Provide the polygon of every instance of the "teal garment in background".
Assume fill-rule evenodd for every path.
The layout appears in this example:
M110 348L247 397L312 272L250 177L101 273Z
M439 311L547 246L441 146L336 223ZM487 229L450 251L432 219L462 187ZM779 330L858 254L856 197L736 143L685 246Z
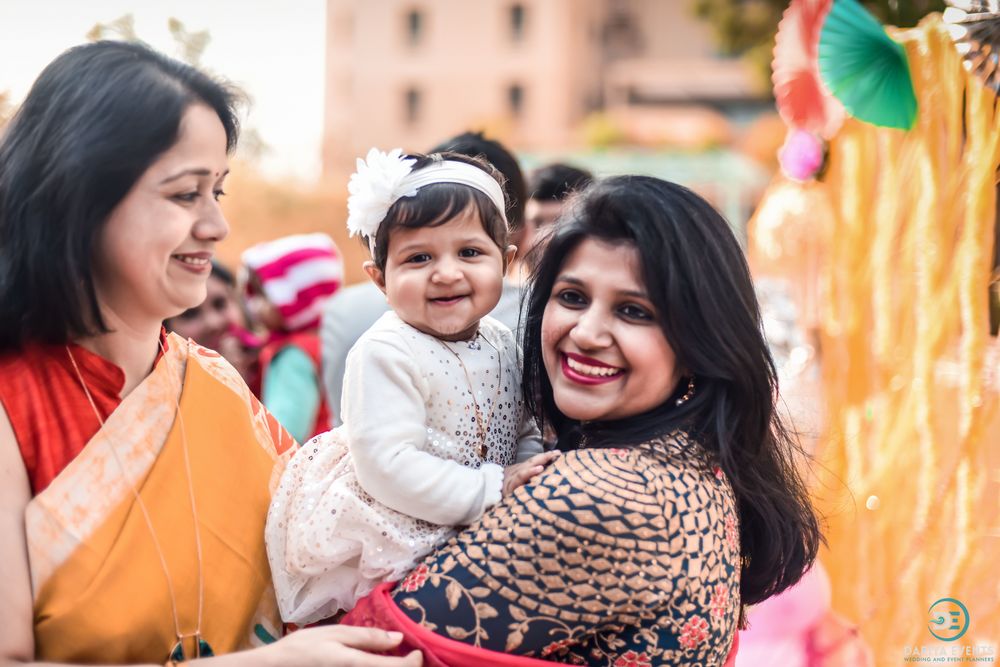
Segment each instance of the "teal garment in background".
M263 403L279 422L299 443L303 443L312 436L321 400L319 380L314 363L307 353L295 346L290 345L277 353L267 370L262 389Z

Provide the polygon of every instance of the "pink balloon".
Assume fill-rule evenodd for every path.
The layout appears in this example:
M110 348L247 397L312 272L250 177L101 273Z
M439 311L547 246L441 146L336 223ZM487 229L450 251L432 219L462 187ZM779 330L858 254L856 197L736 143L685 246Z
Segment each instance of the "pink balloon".
M789 133L784 144L779 151L779 163L784 174L791 179L804 182L813 179L822 168L825 158L825 148L822 140L814 134L805 130L797 129L792 129Z

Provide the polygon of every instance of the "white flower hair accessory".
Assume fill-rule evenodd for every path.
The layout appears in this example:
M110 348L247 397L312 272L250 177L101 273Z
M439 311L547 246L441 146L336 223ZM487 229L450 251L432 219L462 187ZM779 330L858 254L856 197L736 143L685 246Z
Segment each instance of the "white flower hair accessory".
M374 239L382 222L393 203L402 197L416 195L417 188L404 182L416 160L402 157L402 149L397 148L385 153L373 147L364 160L357 158L357 171L351 176L348 186L349 193L347 226L351 237L360 234L368 237L370 245L374 249Z

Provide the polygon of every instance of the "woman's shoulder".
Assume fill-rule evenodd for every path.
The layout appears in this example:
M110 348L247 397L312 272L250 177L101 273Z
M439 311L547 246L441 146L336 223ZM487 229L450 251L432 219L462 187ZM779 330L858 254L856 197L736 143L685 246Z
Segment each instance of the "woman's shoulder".
M0 402L1 404L5 393L19 393L24 385L29 382L34 375L32 366L22 354L16 351L7 351L0 353Z
M121 373L119 369L98 356L79 348L72 358L68 346L28 343L18 349L8 350L0 353L0 402L5 404L12 422L23 416L26 421L38 422L40 411L44 411L54 403L65 399L67 388L71 392L79 388L80 378L73 371L77 362L84 375L95 385L95 394L112 393L116 397L120 389ZM11 411L24 414L15 415Z
M56 363L56 356L66 354L62 346L50 346L28 343L20 348L4 350L0 354L0 376L7 382L13 382L28 375L37 373L40 368Z
M574 507L563 519L577 521L583 516L579 509L587 505L599 520L594 529L609 526L608 520L623 522L617 529L624 531L630 522L639 533L644 525L653 532L669 528L664 519L708 512L713 518L733 510L732 491L720 468L714 467L699 444L683 434L676 434L636 446L617 448L585 448L565 453L547 469L530 490L531 499L538 507L558 510Z
M694 481L712 477L718 472L711 455L698 440L683 432L675 432L639 444L631 445L596 447L585 447L565 453L562 458L568 466L616 471L626 471L630 474L639 476L648 483L656 485L665 478L689 477Z

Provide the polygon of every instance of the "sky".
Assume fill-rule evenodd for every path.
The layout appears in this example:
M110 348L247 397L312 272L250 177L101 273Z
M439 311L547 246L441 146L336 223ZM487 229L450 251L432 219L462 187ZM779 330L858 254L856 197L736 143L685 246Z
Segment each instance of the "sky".
M260 162L261 169L269 176L309 183L319 178L323 114L325 22L325 0L295 0L288 2L257 0L0 0L0 91L8 91L17 103L25 96L35 78L47 64L67 48L87 41L86 35L96 23L109 23L126 14L133 14L138 37L171 56L178 55L167 25L169 17L178 18L190 32L208 30L212 38L202 57L202 65L241 87L253 100L244 120L245 126L256 130L268 147Z

